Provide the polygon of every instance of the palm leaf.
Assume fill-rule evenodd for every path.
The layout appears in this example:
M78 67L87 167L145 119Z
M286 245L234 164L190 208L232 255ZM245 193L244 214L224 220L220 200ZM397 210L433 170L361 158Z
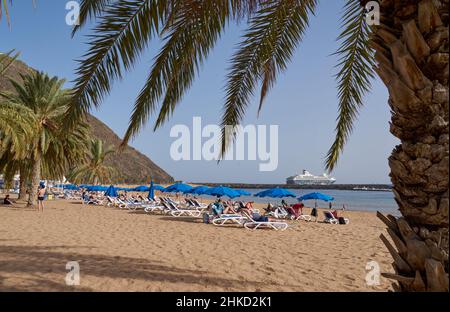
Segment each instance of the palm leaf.
M94 30L94 35L91 35L90 49L80 63L77 73L78 77L75 82L74 95L74 100L68 112L68 125L73 125L93 106L98 106L104 96L110 92L112 82L116 79L121 79L123 70L128 70L132 67L138 56L147 46L149 41L159 29L160 19L166 8L166 2L152 0L141 1L120 0L104 9L104 14L101 18L100 23Z
M0 76L4 74L7 70L15 61L19 56L20 54L19 52L15 53L13 52L16 50L12 50L4 54L0 53Z
M329 171L333 170L348 138L352 131L354 121L358 114L358 110L363 106L363 97L371 88L371 82L374 77L374 73L373 68L374 62L372 49L369 46L369 38L370 30L366 22L365 8L361 6L359 0L347 0L344 9L344 14L342 20L342 31L338 39L342 43L335 54L339 56L339 62L337 66L340 69L336 77L338 84L339 108L339 116L337 120L336 133L335 140L328 152L326 159L326 167Z
M137 98L129 126L121 146L125 146L129 139L136 134L145 123L149 116L156 111L159 99L164 95L161 107L155 125L155 129L162 125L170 116L186 91L192 83L199 68L220 36L232 9L228 0L205 0L200 3L196 1L185 1L180 3L176 10L177 14L171 17L172 22L162 31L167 34L164 45L157 57L144 87Z
M92 20L103 13L108 6L109 5L118 1L116 0L82 0L80 4L80 9L79 16L78 25L75 25L72 34L73 37L89 20Z
M296 47L301 40L309 21L309 14L314 13L316 0L297 1L293 0L282 0L280 1L267 1L266 5L260 9L250 21L250 25L238 50L234 55L226 89L227 94L222 121L222 149L221 156L223 157L231 140L237 134L233 131L225 131L229 127L233 128L240 123L244 115L250 99L258 82L262 79L262 84L260 108L268 91L275 81L277 73L285 69Z
M8 4L7 0L1 0L0 7L0 21L3 15L3 10L5 11L5 15L7 20L7 23L10 28L11 24L11 20L9 12ZM36 0L32 0L33 6L34 7L36 7ZM10 0L9 2L11 6L12 4L12 0Z

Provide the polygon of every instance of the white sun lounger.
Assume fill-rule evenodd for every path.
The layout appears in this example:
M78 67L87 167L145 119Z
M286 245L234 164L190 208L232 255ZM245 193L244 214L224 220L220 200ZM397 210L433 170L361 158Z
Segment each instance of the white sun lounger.
M143 204L144 210L147 213L155 212L159 211L160 212L164 212L167 208L162 204L155 202L156 201L152 202L148 201L147 203Z
M168 213L175 217L179 217L184 216L193 217L197 218L201 216L202 212L202 210L192 209L181 209L171 202L166 202L168 203L163 203L163 204L167 210Z
M312 219L311 215L310 215L300 214L302 215L298 215L300 216L295 219L297 220L301 220L308 221L308 222L312 220Z
M212 224L218 226L223 226L226 224L231 224L229 223L235 224L242 225L248 220L246 217L239 214L223 214L218 217L217 217L212 220Z
M248 219L248 221L244 223L244 227L247 229L251 229L255 230L259 228L271 228L271 229L284 231L288 228L288 224L285 222L271 222L273 221L265 222L255 221L251 216L246 213L244 213L245 215Z
M324 221L325 223L334 224L339 224L339 219L335 218L333 214L329 211L324 211L324 215L325 217ZM347 224L349 223L349 219L348 218L344 218L345 222L345 224Z

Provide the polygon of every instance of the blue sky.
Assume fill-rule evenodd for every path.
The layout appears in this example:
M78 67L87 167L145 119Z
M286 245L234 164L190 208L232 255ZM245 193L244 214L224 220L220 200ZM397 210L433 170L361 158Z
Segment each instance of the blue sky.
M148 125L131 144L150 158L177 179L192 182L222 182L283 183L286 177L305 169L317 174L324 173L324 158L333 140L337 107L336 84L334 80L336 58L331 55L337 48L336 38L339 32L339 18L344 1L338 0L321 2L302 43L297 50L287 71L280 76L276 85L267 98L262 112L257 119L258 97L253 99L243 124L279 124L279 164L277 170L270 172L258 172L259 161L226 161L218 164L214 161L172 161L169 152L174 139L169 136L171 127L177 124L192 125L192 116L201 116L204 125L220 123L224 94L225 78L230 59L246 25L231 25L213 50L189 92L184 97L173 116L167 124L154 133L152 129L154 119L150 119ZM11 11L13 26L9 29L4 18L0 23L0 51L6 51L14 48L21 52L21 59L32 67L66 79L68 88L75 77L76 62L87 49L88 29L71 39L71 28L65 24L65 0L38 0L36 10L30 1L15 1ZM390 111L387 102L388 94L383 84L376 79L371 94L366 97L365 106L361 111L353 133L333 174L340 183L389 183L389 170L387 160L397 141L389 132ZM155 40L143 55L133 70L128 73L123 81L114 83L113 92L106 98L100 109L91 112L108 125L120 136L124 134L135 98L144 82L160 43Z

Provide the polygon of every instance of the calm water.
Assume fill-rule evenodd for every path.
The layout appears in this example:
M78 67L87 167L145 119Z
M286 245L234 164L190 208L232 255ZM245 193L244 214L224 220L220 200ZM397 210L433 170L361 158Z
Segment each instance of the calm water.
M398 209L392 192L388 191L363 191L341 190L305 190L291 189L290 191L297 195L297 197L313 192L320 192L334 197L333 208L341 208L345 204L347 210L366 211L370 211L374 212L379 211L383 213L389 213L395 215L399 215ZM266 198L262 198L251 196L243 196L239 198L245 201L251 200L255 202L264 203L273 202L271 203L281 202L281 199ZM328 203L322 201L318 201L318 206L324 208L328 208ZM261 191L260 189L245 189L252 194L255 194ZM305 206L313 206L315 202L310 200L305 202ZM289 198L285 200L289 203L293 203L297 201L293 198Z

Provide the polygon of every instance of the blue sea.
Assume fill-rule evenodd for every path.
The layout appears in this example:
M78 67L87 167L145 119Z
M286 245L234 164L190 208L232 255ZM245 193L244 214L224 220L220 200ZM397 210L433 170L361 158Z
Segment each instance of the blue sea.
M313 192L320 192L334 197L333 208L340 209L344 204L347 210L362 211L369 211L374 212L379 211L386 214L399 215L398 207L394 199L394 194L390 191L365 191L343 190L329 190L297 189L290 189L290 191L297 195L297 197ZM252 201L260 203L274 203L281 202L281 199L267 198L262 198L251 196L243 196L239 198L239 200L248 201ZM322 201L318 201L318 206L324 208L328 208L328 203ZM261 191L261 189L244 189L252 194L255 194ZM305 206L314 206L314 201L305 201ZM297 199L289 198L285 200L289 203L295 203Z

